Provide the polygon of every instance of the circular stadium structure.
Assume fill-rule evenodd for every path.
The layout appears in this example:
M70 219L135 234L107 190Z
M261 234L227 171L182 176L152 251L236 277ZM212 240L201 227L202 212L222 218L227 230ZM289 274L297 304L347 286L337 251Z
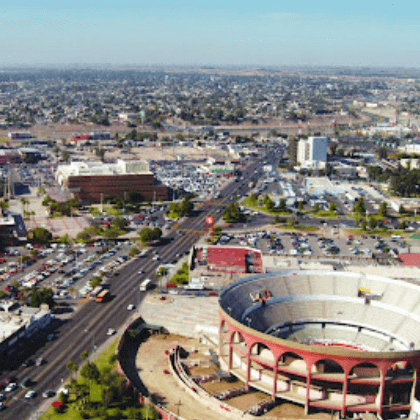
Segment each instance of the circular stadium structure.
M414 284L383 277L335 271L282 271L247 278L231 284L220 294L220 359L221 367L244 381L247 385L283 399L304 405L307 412L314 408L341 411L343 416L350 412L375 412L381 415L389 415L393 412L406 412L410 410L410 401L415 395L420 363L420 287Z

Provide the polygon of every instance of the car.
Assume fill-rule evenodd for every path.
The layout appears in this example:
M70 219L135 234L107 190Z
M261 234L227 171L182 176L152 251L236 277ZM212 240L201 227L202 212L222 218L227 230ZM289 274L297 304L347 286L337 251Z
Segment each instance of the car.
M29 359L25 360L22 364L23 367L28 367L34 364L34 363L32 359Z
M107 335L110 336L114 335L116 332L116 330L112 328L108 328Z
M144 270L140 269L138 272L138 274L143 274L144 272Z
M31 381L27 376L26 379L25 377L21 383L21 387L23 388L27 388L31 385Z
M14 382L12 382L8 384L4 391L6 393L10 392L16 389L17 388L17 384Z
M46 390L42 393L42 397L45 398L49 398L54 396L55 394L54 390L48 389Z
M5 394L1 393L3 394L0 394L0 402L5 400L6 398Z
M24 397L27 399L31 399L36 397L36 395L37 395L35 391L31 390L27 391L27 392Z
M3 404L5 403L0 402L0 410L3 410L7 407Z
M41 357L40 357L36 360L35 364L37 364L35 365L39 367L40 366L44 363L44 359Z
M135 309L135 305L134 304L130 304L127 306L127 310L134 310Z

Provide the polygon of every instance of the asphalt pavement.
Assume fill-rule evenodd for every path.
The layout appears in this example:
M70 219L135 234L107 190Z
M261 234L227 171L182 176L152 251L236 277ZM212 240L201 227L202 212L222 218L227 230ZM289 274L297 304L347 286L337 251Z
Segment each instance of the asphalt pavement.
M84 350L90 352L105 342L108 337L106 333L109 327L118 330L124 327L132 313L126 309L128 304L136 302L137 293L139 285L144 278L151 278L156 282L155 274L160 262L152 260L152 250L149 250L144 257L135 259L120 270L120 274L112 280L110 291L113 299L106 303L87 302L83 307L57 329L56 334L56 339L41 346L32 357L35 358L42 357L47 361L41 366L24 367L20 366L14 373L18 376L19 382L27 376L35 383L30 389L35 390L38 395L31 404L24 400L24 395L27 390L20 388L12 393L6 402L7 409L0 413L0 419L11 419L18 420L27 418L33 411L38 409L42 401L40 396L46 388L57 389L68 376L66 364L70 359L81 364L80 355ZM172 261L177 253L187 251L202 235L206 216L214 216L216 221L221 217L220 205L227 204L239 188L239 183L228 184L221 192L223 197L218 204L205 203L195 217L191 217L179 224L178 229L185 229L185 235L180 236L173 230L167 238L168 244L155 247L159 252L161 260ZM246 180L253 174L255 169L261 166L262 159L247 165L241 177ZM139 268L144 269L144 274L138 275ZM140 293L140 299L144 298L144 293ZM10 375L9 371L3 377Z

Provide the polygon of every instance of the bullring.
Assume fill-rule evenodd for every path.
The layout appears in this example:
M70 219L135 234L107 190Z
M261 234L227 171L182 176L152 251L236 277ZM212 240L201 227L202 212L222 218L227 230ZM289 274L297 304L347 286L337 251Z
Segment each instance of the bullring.
M415 396L417 380L420 364L420 287L411 283L378 276L334 271L284 271L248 277L231 284L221 294L219 300L220 319L219 346L221 367L244 381L246 385L268 393L275 397L295 402L304 406L307 412L314 409L341 411L343 416L350 412L376 412L381 416L389 412L409 412L411 396Z

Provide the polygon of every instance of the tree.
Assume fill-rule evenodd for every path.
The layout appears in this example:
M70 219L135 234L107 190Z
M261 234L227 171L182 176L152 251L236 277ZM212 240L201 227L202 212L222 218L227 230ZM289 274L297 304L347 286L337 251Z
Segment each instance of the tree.
M237 223L246 221L246 217L245 216L240 209L238 203L231 202L223 211L222 213L224 221L228 223Z
M140 231L139 235L140 241L144 244L148 244L159 239L162 235L162 230L159 228L153 228L155 229L148 228L144 228Z
M387 205L387 204L388 203L384 202L380 205L379 210L379 215L384 218L386 218L388 214Z
M75 373L76 373L78 369L78 365L73 361L72 360L68 360L66 364L66 368L67 370L71 376L72 378Z
M336 202L332 201L331 203L330 201L329 207L329 211L334 212L338 209L338 206Z
M403 221L400 222L398 226L398 229L405 230L407 227L407 222L403 220Z
M406 210L404 206L401 204L399 208L399 213L400 215L405 214L406 214Z
M278 211L281 212L286 212L287 210L286 200L285 198L281 198L278 207Z
M163 277L167 275L169 271L170 270L166 267L160 266L162 267L159 267L156 273L156 277L159 278Z
M267 210L272 211L274 209L275 205L274 201L266 194L263 199L263 205L265 206Z
M66 162L68 162L70 159L70 155L68 151L67 150L63 150L62 153L62 159Z
M91 382L92 380L98 383L100 376L100 372L97 366L94 362L88 362L83 365L81 370L80 373L81 376L89 381L89 397L90 395Z
M192 201L184 198L180 205L180 213L181 217L191 215L194 209L194 205Z
M33 229L28 232L28 240L33 243L40 244L44 245L50 242L52 238L52 233L48 230L44 228L40 227L38 227Z
M135 246L130 249L129 254L130 257L134 257L134 256L139 254L140 252L140 250Z
M320 210L320 205L319 203L315 203L313 210L314 213L318 213Z
M358 198L353 207L353 212L357 213L358 214L365 214L366 210L365 203L363 198Z
M43 287L42 289L38 289L36 288L32 289L30 297L29 306L32 307L40 307L41 304L47 304L50 308L54 306L54 298L53 300L54 293L52 289L51 288Z
M80 359L83 361L87 360L89 356L88 352L85 349L80 355Z
M375 229L377 225L377 221L376 221L375 217L371 216L368 219L368 223L369 227L371 230Z

